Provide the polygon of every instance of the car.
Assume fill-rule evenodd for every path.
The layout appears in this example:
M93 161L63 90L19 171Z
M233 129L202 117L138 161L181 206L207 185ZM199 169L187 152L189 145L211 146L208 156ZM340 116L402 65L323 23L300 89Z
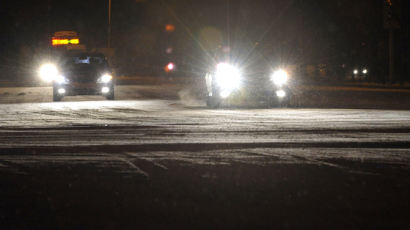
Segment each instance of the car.
M354 68L352 72L353 75L352 75L351 79L354 80L367 80L368 78L369 71L368 68L364 67L360 68Z
M246 68L242 69L237 65L226 62L220 62L215 66L214 70L205 74L205 78L207 93L206 103L208 107L217 108L223 105L226 105L233 101L238 101L245 100L260 104L261 103L270 106L288 106L292 93L288 83L288 72L283 68L278 68L274 70L270 65L264 66L259 65L249 66Z
M65 96L88 95L101 95L105 97L109 100L114 100L114 88L115 82L114 82L112 70L109 65L105 56L101 53L81 52L68 52L62 56L56 64L47 63L41 67L40 74L46 79L51 79L53 87L53 101L61 101Z

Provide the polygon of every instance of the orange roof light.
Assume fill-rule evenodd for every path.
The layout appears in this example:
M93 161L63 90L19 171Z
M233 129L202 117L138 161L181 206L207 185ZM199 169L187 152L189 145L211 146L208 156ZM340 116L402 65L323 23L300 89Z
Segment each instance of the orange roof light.
M52 44L53 46L64 45L72 44L76 45L79 44L79 40L78 38L70 39L65 39L53 38L52 40Z
M68 44L68 39L52 39L52 45L55 46L60 45L64 45Z
M168 24L165 26L165 30L168 32L173 32L175 30L175 26L172 24Z
M72 39L68 42L71 44L79 44L79 40L77 37L76 39Z

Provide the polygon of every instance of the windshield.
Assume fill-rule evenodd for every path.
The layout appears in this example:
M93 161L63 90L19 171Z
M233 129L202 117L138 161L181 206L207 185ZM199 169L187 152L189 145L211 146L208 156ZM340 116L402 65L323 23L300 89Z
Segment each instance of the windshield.
M70 56L63 58L63 64L74 67L78 67L82 66L83 67L85 66L97 68L100 67L107 67L108 63L106 61L104 57L98 56L84 55L80 55L78 56Z

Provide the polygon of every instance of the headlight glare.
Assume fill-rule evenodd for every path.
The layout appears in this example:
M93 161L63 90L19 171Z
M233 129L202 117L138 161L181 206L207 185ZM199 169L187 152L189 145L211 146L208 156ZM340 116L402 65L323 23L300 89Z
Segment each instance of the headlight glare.
M68 79L67 79L63 76L62 75L58 75L55 79L55 81L59 84L64 84L68 83Z
M217 84L222 90L223 91L228 91L228 92L236 89L240 87L241 83L241 75L239 69L229 64L225 63L219 63L216 68L215 79L215 80Z
M231 94L231 92L227 90L223 90L220 94L221 99L222 98L226 98L230 96L229 95Z
M59 88L61 89L58 89L58 93L61 94L65 94L66 92L67 91L63 88Z
M281 86L285 84L286 84L287 80L288 80L288 76L287 72L281 69L278 69L280 70L276 70L272 75L271 78L275 85Z
M286 96L286 92L283 90L280 90L276 91L276 93L277 97L282 98Z
M101 78L100 76L99 82L104 83L108 83L112 80L112 76L109 74L104 74Z
M110 92L110 89L107 87L102 87L101 91L104 95L105 94Z
M39 70L39 74L42 80L46 82L52 82L58 74L58 70L56 66L54 64L48 63L43 65L42 65Z

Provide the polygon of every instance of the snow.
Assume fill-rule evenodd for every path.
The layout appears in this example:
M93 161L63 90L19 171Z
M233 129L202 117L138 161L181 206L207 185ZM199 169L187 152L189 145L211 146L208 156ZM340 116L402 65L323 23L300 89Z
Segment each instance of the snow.
M106 101L99 97L74 97L58 103L48 102L32 103L31 100L40 100L40 95L49 95L47 88L25 88L19 89L5 88L1 89L14 94L25 90L25 103L17 103L18 99L1 97L0 101L14 102L10 104L0 104L0 155L5 158L9 150L21 149L21 154L31 153L31 148L37 154L44 152L44 148L51 148L50 152L58 152L67 148L75 152L80 151L93 153L91 158L101 159L99 153L121 153L128 152L133 156L158 163L164 160L176 159L203 164L228 164L233 161L261 164L276 162L289 163L305 162L328 165L322 159L332 159L381 160L396 163L400 162L407 165L410 145L410 111L399 110L351 109L286 109L282 108L262 109L229 109L211 110L192 100L188 104L183 101L173 99L169 96L176 88L164 90L167 99L150 99ZM136 98L144 88L133 87L123 87L119 95L134 92ZM75 161L71 156L58 155L59 159ZM183 96L189 98L189 91L183 91ZM29 98L29 92L36 96Z

